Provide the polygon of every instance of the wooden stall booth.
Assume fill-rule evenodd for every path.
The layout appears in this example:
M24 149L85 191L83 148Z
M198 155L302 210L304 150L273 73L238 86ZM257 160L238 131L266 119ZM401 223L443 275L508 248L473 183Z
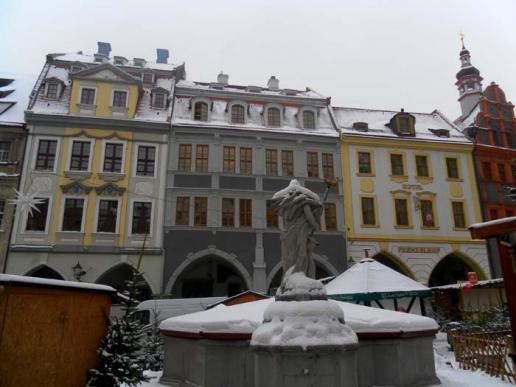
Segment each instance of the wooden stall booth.
M71 387L86 386L88 369L96 367L97 362L97 350L107 328L112 297L115 293L114 289L107 286L75 282L12 275L0 274L0 387L36 386L57 387Z

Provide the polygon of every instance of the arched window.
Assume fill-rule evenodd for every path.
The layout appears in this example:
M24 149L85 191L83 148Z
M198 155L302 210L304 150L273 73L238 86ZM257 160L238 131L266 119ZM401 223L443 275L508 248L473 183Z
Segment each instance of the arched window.
M245 110L244 106L240 105L233 105L231 108L231 122L233 123L240 124L244 124L245 122Z
M310 111L303 111L303 128L308 129L315 129L315 116L314 112Z
M204 102L197 102L196 104L195 102L194 113L194 120L201 121L207 121L208 119L208 104Z
M272 127L280 127L281 125L281 114L279 109L277 108L272 107L267 110L267 126Z

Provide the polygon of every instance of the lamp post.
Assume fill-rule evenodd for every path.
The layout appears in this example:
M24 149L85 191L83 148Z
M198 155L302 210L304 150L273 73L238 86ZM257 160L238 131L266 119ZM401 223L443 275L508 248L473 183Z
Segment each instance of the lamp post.
M73 273L73 275L76 280L76 281L81 282L81 278L86 274L86 272L81 265L79 261L78 261L76 265L72 267Z

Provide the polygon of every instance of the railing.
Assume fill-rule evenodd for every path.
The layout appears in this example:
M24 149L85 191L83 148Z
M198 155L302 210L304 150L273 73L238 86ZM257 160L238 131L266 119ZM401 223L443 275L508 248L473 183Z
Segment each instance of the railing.
M451 337L455 358L462 369L471 370L482 370L492 376L498 377L505 381L516 384L516 376L513 362L508 354L514 353L514 343L510 331L471 333L461 332L457 330L449 332Z

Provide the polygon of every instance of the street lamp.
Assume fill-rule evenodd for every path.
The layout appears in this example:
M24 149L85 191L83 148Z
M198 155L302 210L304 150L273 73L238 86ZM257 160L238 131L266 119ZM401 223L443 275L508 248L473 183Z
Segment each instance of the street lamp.
M83 268L79 262L78 261L76 265L72 267L73 273L74 278L79 282L81 282L81 278L86 274L86 272Z

